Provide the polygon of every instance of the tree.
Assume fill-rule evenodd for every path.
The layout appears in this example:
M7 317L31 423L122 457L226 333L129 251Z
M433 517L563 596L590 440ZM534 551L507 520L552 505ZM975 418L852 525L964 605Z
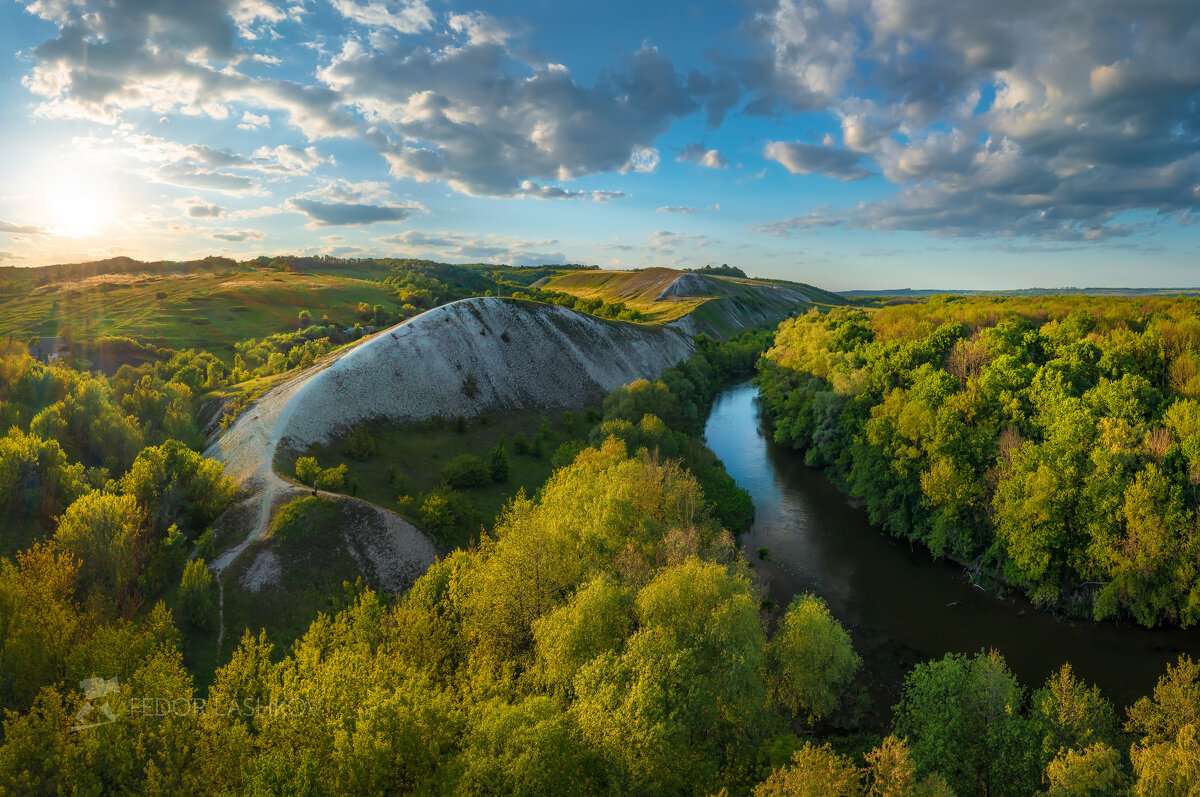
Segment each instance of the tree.
M502 438L489 454L488 461L489 472L492 479L496 481L503 481L507 480L510 470L510 459L507 448Z
M920 664L908 674L900 702L895 711L894 733L907 738L919 776L941 773L956 794L982 793L1020 797L1031 794L1039 784L1041 769L1034 730L1022 712L1023 691L998 652L971 656L948 654L941 660Z
M853 650L849 635L831 614L822 600L814 595L799 595L792 600L768 646L767 655L772 700L790 714L804 716L812 723L824 718L837 707L842 693L861 664L861 659Z
M310 486L314 486L320 478L322 473L321 469L315 457L299 457L295 463L295 471L297 479L302 483Z
M67 550L81 561L80 582L92 594L114 596L120 601L127 597L135 585L148 552L145 517L139 509L133 496L94 491L79 498L63 514L54 538Z
M298 314L298 320L300 329L303 329L309 326L313 323L313 315L307 310L301 310Z
M1047 766L1046 777L1049 787L1045 793L1047 797L1116 797L1129 793L1129 780L1123 769L1120 753L1101 741L1082 749L1064 749Z
M805 742L804 747L796 751L789 766L775 770L767 780L755 787L753 797L861 797L865 792L861 774L851 759L837 754L827 743L819 748Z
M187 564L182 575L179 591L179 604L181 613L186 621L193 626L205 630L211 630L216 620L217 607L212 595L213 587L213 578L203 559L195 559Z

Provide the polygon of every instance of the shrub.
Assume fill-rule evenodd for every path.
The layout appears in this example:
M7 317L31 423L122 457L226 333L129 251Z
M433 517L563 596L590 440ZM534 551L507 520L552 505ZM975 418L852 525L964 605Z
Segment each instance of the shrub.
M515 453L528 455L528 454L532 453L532 447L526 435L522 432L518 432L513 439L513 445Z
M571 440L563 443L557 448L551 458L551 464L556 470L571 464L582 450L588 446L581 440Z
M378 454L378 443L365 426L359 426L349 435L344 444L344 450L348 456L360 460L366 460Z
M419 510L419 518L426 531L435 535L446 535L454 529L455 519L449 502L445 495L437 492L426 495Z
M179 590L179 605L182 616L188 623L197 628L209 630L213 627L217 618L217 607L212 595L213 576L206 566L204 559L198 558L188 563L184 570Z
M281 541L310 541L316 539L336 523L338 513L337 502L328 498L317 496L306 496L292 500L283 506L271 523L270 534Z
M478 383L475 377L472 373L468 373L462 382L461 389L464 394L469 398L473 399L478 395L479 391Z
M459 415L455 419L454 424L455 432L464 433L467 427L465 416Z
M508 478L510 470L510 458L503 439L490 451L488 462L491 478L496 481L502 481Z
M490 464L479 457L471 454L461 454L450 461L441 471L442 478L451 486L457 488L477 487L485 485L493 478Z
M300 457L296 460L295 467L295 472L297 480L306 485L313 486L321 475L321 469L315 457Z
M456 528L468 528L479 520L479 514L474 505L466 496L452 489L443 487L425 495L418 513L420 521L427 531L436 535L448 535Z
M321 472L319 483L321 489L335 491L339 491L344 488L348 469L346 465L342 464L334 468L326 469Z
M198 557L207 558L212 558L215 554L215 534L212 529L208 529L197 538L196 549L196 553Z

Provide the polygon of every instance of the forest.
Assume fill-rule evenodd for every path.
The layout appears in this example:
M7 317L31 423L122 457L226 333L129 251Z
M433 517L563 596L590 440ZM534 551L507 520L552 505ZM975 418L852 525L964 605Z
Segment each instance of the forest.
M847 309L785 321L760 365L759 383L778 440L802 451L808 464L823 468L891 534L924 543L934 555L966 562L979 576L1024 590L1036 603L1101 619L1130 617L1143 624L1194 625L1200 618L1200 532L1197 489L1200 484L1200 305L1196 298L942 298L918 304L897 304L870 311Z
M0 357L0 511L5 519L0 554L0 794L527 794L984 795L1185 794L1200 787L1200 664L1181 657L1150 695L1128 708L1114 706L1065 666L1044 684L1021 684L995 652L948 656L913 668L887 727L864 725L859 657L847 632L815 595L772 606L736 543L754 508L699 439L709 406L722 385L756 367L779 436L830 472L886 526L1055 606L1086 606L1098 616L1133 616L1144 622L1195 622L1195 558L1198 388L1196 307L1180 300L953 300L809 315L726 342L698 338L696 356L661 375L611 392L585 442L535 493L517 495L477 541L448 553L400 596L347 585L343 609L319 613L295 643L283 644L252 627L232 640L210 683L199 683L188 646L215 611L213 524L238 498L220 463L203 457L202 409L213 394L305 363L289 353L324 336L281 344L282 364L254 354L264 337L238 350L242 364L206 351L169 351L112 373L38 363L14 343ZM455 285L427 267L408 264L392 284L403 304L443 302L490 284Z

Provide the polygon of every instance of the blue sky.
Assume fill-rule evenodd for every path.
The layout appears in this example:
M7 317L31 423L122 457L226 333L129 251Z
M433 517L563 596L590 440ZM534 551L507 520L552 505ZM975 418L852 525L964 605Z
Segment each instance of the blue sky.
M740 265L752 274L801 280L832 289L875 287L1200 286L1200 4L1193 2L925 0L765 0L748 3L462 3L431 0L20 0L0 5L0 43L7 55L0 73L0 264L33 265L126 255L142 259L286 253L421 257L460 262L599 264L606 267Z

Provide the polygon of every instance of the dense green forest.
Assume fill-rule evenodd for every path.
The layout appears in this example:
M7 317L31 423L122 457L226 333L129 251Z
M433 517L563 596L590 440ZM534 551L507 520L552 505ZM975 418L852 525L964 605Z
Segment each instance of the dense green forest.
M296 347L334 338L315 334L259 357L260 337L237 352L243 362L198 350L164 351L112 374L37 363L17 344L0 355L0 509L5 521L0 558L0 794L783 794L877 795L1183 794L1200 787L1200 666L1185 658L1165 673L1155 693L1122 713L1065 667L1036 690L1020 684L997 654L950 655L909 672L891 727L863 727L859 660L848 635L818 597L802 595L783 608L769 604L731 533L746 527L754 508L698 439L711 401L730 376L747 372L774 338L761 378L787 439L801 440L808 422L812 462L855 469L851 448L914 433L885 451L864 474L888 470L894 451L926 457L926 430L942 429L943 450L970 456L976 439L993 461L971 471L952 460L952 475L979 474L978 526L931 520L920 493L871 510L891 527L923 517L922 534L941 548L1018 581L1022 572L990 510L1022 457L1046 456L1078 439L1038 431L1040 421L1098 412L1079 461L1108 463L1124 479L1106 511L1122 522L1119 554L1153 542L1160 557L1175 543L1146 536L1194 531L1193 442L1179 425L1195 402L1193 307L1115 303L1024 305L992 300L812 316L722 343L700 337L696 356L661 375L613 391L583 446L533 495L518 495L476 543L446 555L401 596L347 587L346 609L318 615L296 643L282 646L252 629L226 651L211 686L199 687L188 657L195 630L212 627L217 602L211 528L238 496L219 463L203 457L202 408L231 387L306 364L312 351L287 359ZM482 286L454 284L419 266L392 284L398 299L443 302ZM986 417L962 397L993 368L1001 385L997 427L955 421ZM1164 607L1150 617L1187 621L1177 579L1186 574L1176 553ZM1138 611L1138 593L1114 590L1113 611ZM1058 600L1088 588L1063 567ZM879 433L850 430L851 419L881 420ZM1028 348L991 355L992 337ZM1136 559L1121 590L1148 574ZM1179 526L1153 525L1168 512L1178 503ZM1019 434L1002 462L997 440ZM1056 492L1083 491L1082 475ZM973 496L970 479L952 495ZM1160 426L1170 439L1149 447ZM1099 452L1101 439L1126 446Z
M1188 626L1200 621L1200 527L1197 520L1200 474L1200 302L1194 298L943 298L868 311L842 310L785 321L761 366L759 381L777 438L803 451L809 464L823 467L892 534L923 542L937 556L951 556L1024 591L1036 602L1089 613L1098 619L1129 615L1144 624L1173 623Z

